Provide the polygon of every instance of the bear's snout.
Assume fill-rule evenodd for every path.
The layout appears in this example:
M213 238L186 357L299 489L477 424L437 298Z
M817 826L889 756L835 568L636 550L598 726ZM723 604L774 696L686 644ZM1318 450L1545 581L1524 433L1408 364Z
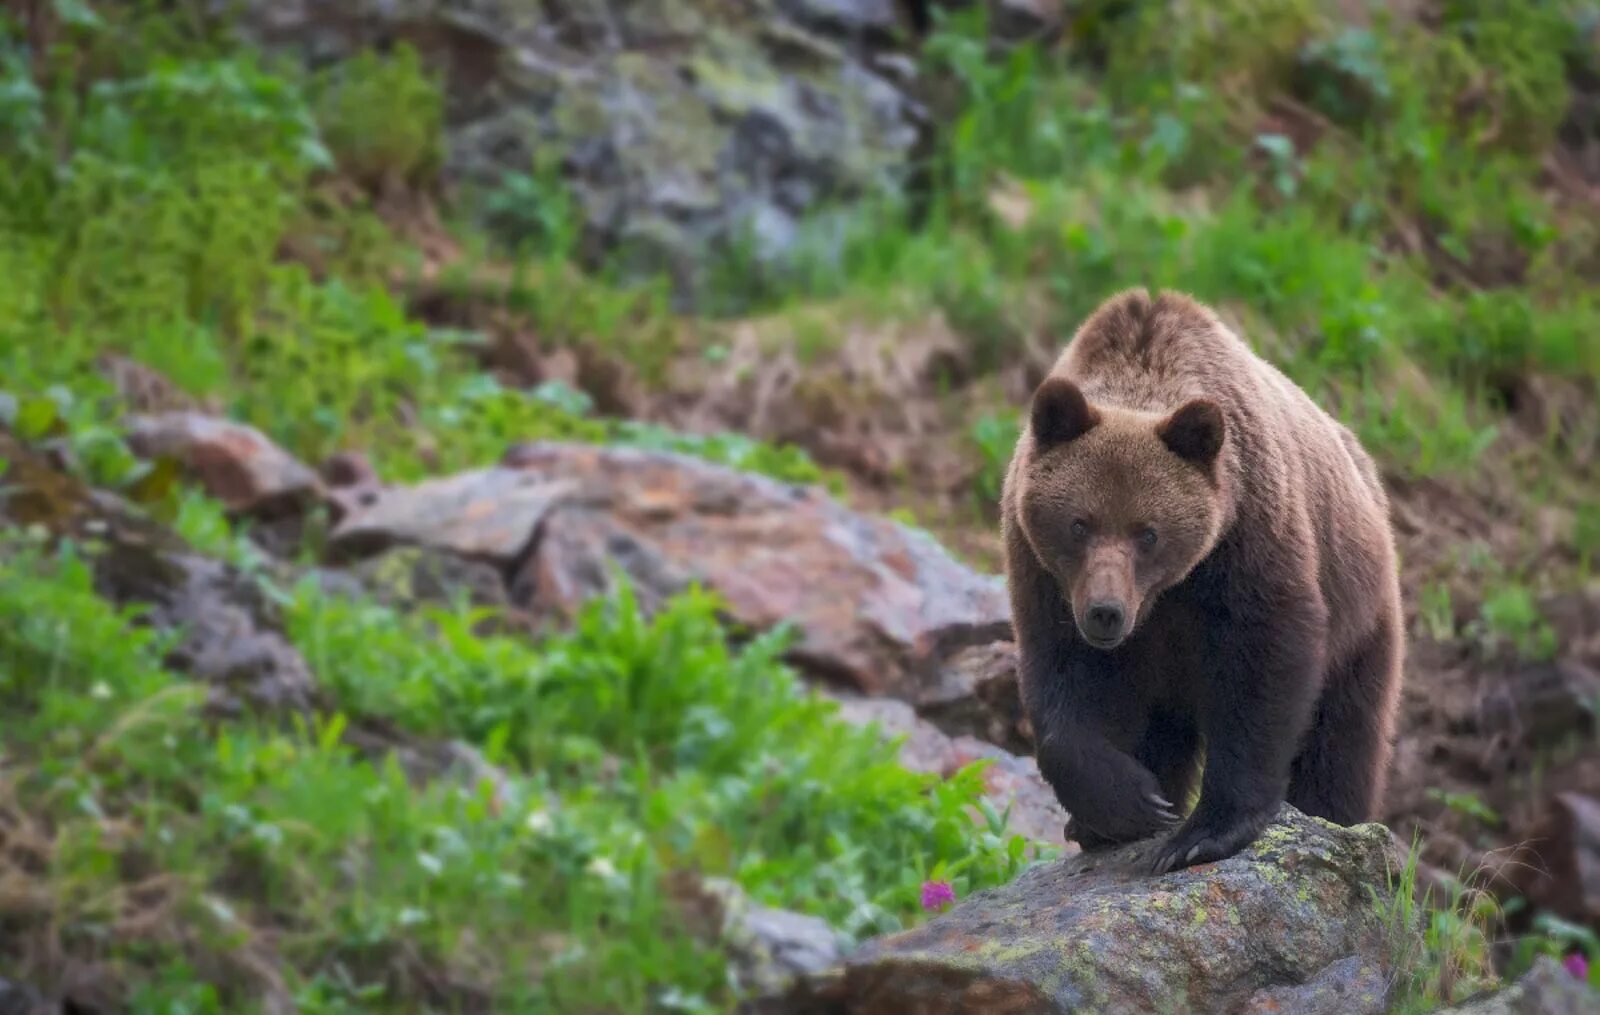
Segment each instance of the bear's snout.
M1098 647L1111 648L1120 643L1126 632L1126 609L1121 602L1113 600L1099 600L1090 604L1085 614L1081 629L1087 640Z

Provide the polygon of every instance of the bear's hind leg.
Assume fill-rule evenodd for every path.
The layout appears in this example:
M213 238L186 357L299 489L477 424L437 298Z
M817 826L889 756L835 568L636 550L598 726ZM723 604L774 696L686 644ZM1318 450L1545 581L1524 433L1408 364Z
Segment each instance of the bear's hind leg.
M1287 801L1303 812L1346 826L1377 819L1382 803L1392 747L1392 727L1402 663L1398 611L1389 611L1368 638L1349 658L1330 670L1312 724L1293 763Z

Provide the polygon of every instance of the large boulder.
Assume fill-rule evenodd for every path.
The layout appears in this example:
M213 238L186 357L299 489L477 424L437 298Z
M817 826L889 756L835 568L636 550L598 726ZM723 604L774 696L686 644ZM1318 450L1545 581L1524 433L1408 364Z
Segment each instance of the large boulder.
M1007 886L980 892L919 928L870 941L826 973L804 976L788 989L748 1002L746 1011L768 1015L875 1012L964 1013L1224 1013L1286 1011L1376 1015L1386 1010L1394 929L1386 911L1392 855L1389 832L1376 824L1343 829L1286 807L1255 843L1231 859L1156 877L1147 873L1158 840L1035 866Z
M866 694L894 696L918 705L925 699L947 712L985 669L971 653L1010 636L1009 606L1000 579L975 573L955 560L933 538L889 520L852 511L817 488L797 487L678 454L578 444L538 443L516 447L499 467L386 490L342 521L331 537L335 552L352 557L397 545L416 545L493 562L511 578L511 602L538 617L567 620L587 601L608 592L617 576L626 577L646 611L696 584L721 594L730 623L751 633L791 624L797 635L790 659L811 676Z
M732 623L754 632L791 624L798 634L791 658L812 675L864 692L917 701L924 688L941 686L953 657L963 649L1010 636L1009 605L1000 579L975 573L958 562L931 537L890 520L851 511L818 488L793 486L677 454L571 444L543 443L520 446L507 464L542 480L571 482L576 489L545 516L533 551L513 582L513 597L537 612L568 614L607 589L615 572L625 574L646 605L657 604L696 583L722 595Z

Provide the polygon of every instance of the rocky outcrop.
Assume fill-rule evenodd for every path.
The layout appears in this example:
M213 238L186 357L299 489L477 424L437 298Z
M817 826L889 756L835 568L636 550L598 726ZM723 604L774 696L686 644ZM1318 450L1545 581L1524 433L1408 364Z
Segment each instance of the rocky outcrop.
M531 0L368 0L332 3L229 0L217 6L235 15L248 38L319 64L345 57L363 46L411 41L447 82L446 169L457 178L497 188L509 177L528 179L538 160L554 160L576 201L588 251L621 251L640 268L672 270L684 291L695 288L709 249L746 245L758 259L786 253L798 243L801 216L834 201L893 191L904 178L926 117L907 85L901 46L911 33L902 4L888 0L761 0L733 5L696 0L670 0L600 5ZM531 229L538 211L527 206L542 195L529 194L521 213L505 207L494 222L513 235Z
M745 1011L764 1015L901 1011L931 1013L1224 1013L1286 1011L1377 1015L1387 1009L1388 963L1394 933L1382 904L1391 867L1390 834L1377 824L1342 829L1286 807L1253 845L1229 860L1156 877L1147 872L1157 841L1149 841L1098 854L1083 854L1032 868L1010 885L974 895L922 927L869 942L826 973L804 976L788 989L750 1002Z
M950 737L977 737L1018 756L1032 751L1018 692L1008 604L1000 578L973 572L926 534L890 520L850 510L819 488L797 487L679 454L579 444L539 443L514 446L498 466L387 487L358 455L330 458L319 475L251 428L185 411L131 418L134 447L147 458L177 462L209 493L242 512L279 515L321 504L338 520L326 539L330 568L318 573L331 586L350 586L387 602L444 601L463 593L471 602L562 622L624 575L648 610L696 583L722 596L730 623L750 633L790 624L798 634L790 659L810 676L852 692L898 698ZM220 638L206 643L244 651L247 642ZM199 600L226 600L200 591Z
M574 198L584 234L583 253L613 253L640 271L666 270L686 295L699 289L713 253L737 252L769 265L795 252L806 235L825 246L838 242L844 222L818 221L807 235L801 222L843 202L896 193L910 177L914 158L936 126L922 102L916 48L936 5L925 0L659 0L601 5L541 0L242 0L212 0L252 41L320 67L367 47L409 41L446 85L446 170L453 178L493 188L531 179L537 163L553 163ZM1064 21L1061 0L989 0L991 33L1003 42L1050 34ZM491 223L515 239L534 230L548 192L526 186L487 208Z

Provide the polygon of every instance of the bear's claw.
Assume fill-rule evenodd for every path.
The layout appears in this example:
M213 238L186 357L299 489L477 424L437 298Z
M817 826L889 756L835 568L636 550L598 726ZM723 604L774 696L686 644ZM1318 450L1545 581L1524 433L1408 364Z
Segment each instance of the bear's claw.
M1153 874L1160 875L1191 866L1218 861L1233 856L1255 839L1266 822L1266 818L1252 817L1222 825L1211 822L1191 822L1172 836L1157 853L1151 868Z

